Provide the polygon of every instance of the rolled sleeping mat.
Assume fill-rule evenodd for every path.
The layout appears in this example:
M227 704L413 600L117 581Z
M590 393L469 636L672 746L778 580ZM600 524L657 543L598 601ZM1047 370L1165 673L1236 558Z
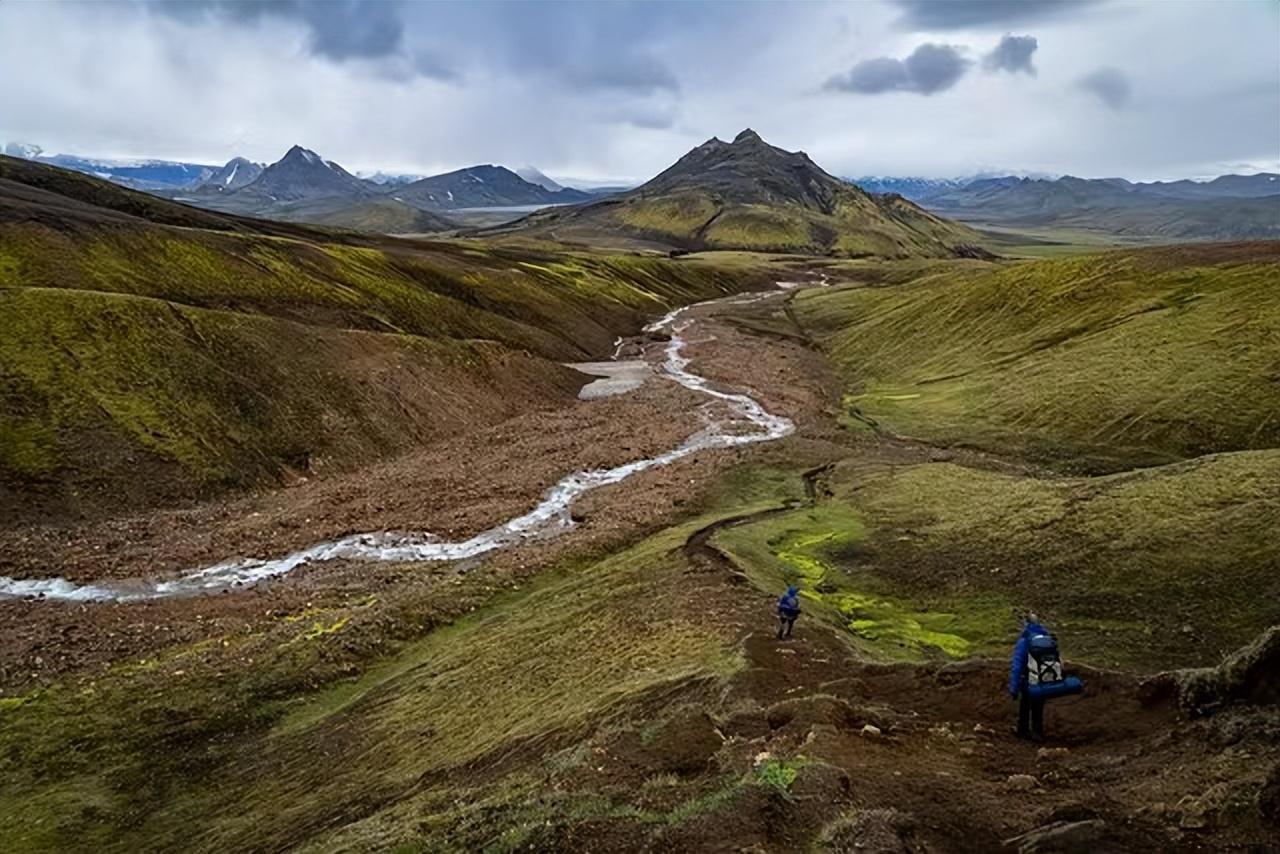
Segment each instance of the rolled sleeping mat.
M1068 676L1058 682L1031 684L1027 686L1028 695L1036 699L1050 699L1063 696L1078 694L1083 692L1083 683L1078 677Z

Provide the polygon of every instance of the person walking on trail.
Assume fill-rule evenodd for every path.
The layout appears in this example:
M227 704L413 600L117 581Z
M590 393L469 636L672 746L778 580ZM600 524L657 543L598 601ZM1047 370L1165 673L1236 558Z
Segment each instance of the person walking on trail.
M790 638L794 624L801 611L798 596L798 587L790 586L777 602L777 612L779 623L777 635L778 639Z
M1018 737L1036 741L1044 740L1044 703L1050 698L1078 693L1083 690L1083 684L1077 677L1065 677L1056 639L1038 620L1035 614L1029 614L1012 653L1008 691L1019 703L1017 733Z

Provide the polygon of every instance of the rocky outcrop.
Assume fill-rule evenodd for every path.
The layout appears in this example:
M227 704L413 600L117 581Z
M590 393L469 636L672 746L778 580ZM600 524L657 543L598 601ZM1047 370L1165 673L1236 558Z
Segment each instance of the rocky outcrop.
M1144 702L1151 703L1173 698L1183 710L1192 715L1206 715L1233 703L1265 704L1270 705L1280 704L1280 626L1273 626L1247 646L1231 654L1219 666L1165 672L1150 678L1141 685L1139 695Z

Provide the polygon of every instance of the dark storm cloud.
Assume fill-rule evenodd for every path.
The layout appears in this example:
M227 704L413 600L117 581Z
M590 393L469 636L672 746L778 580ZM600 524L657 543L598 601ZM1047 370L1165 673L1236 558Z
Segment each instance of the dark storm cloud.
M995 49L985 56L983 62L985 68L991 71L1007 71L1011 73L1023 72L1035 76L1036 70L1032 62L1032 57L1038 47L1038 40L1032 36L1023 36L1005 35Z
M910 30L940 30L991 27L1000 27L1029 20L1078 11L1087 6L1093 5L1099 0L894 0L903 13L897 23L900 28Z
M830 78L823 87L831 91L841 91L862 94L879 94L897 91L905 91L928 95L950 88L964 75L971 63L963 57L958 49L949 45L923 44L903 60L887 57L875 58L858 63L847 73Z
M1104 67L1095 70L1077 80L1078 87L1098 97L1109 107L1117 110L1125 106L1131 99L1131 86L1127 77L1118 69L1111 67Z
M602 90L642 96L679 91L679 80L659 50L676 31L694 35L723 26L722 9L713 4L502 2L494 3L412 4L408 13L409 38L447 32L453 43L466 45L468 60L547 78L580 90Z
M305 28L308 38L308 48L314 54L336 62L351 60L391 60L386 72L393 77L419 75L451 80L457 74L437 59L420 50L409 53L404 48L403 5L395 0L327 0L323 3L304 0L147 0L148 7L168 16L189 22L197 21L203 17L216 17L247 26L272 18L293 21Z

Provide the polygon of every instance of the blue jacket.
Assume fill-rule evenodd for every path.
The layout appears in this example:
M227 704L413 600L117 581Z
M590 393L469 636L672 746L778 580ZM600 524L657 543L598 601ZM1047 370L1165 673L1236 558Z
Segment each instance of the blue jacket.
M777 605L777 610L779 615L789 618L793 618L799 615L801 609L799 604L797 587L791 586L779 599Z
M1028 653L1028 646L1030 638L1036 635L1049 634L1048 630L1042 625L1036 622L1028 621L1014 647L1011 659L1008 691L1011 696L1016 696L1023 687L1027 677L1026 664Z

